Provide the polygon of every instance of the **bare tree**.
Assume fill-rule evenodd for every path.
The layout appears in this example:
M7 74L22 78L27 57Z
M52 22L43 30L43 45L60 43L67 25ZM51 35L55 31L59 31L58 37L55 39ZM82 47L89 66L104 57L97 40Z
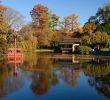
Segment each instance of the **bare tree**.
M24 17L17 11L11 8L7 7L6 11L4 12L5 22L13 29L17 31L24 25Z

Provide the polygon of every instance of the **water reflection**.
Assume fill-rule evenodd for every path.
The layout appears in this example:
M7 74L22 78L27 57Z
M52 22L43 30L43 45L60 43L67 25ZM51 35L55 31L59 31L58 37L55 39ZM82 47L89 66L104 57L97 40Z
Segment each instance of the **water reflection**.
M69 57L66 57L66 55L62 55L62 56L57 57L59 58L55 57L55 59L54 57L55 63L60 67L56 69L58 70L54 70L53 73L57 73L55 74L56 76L54 77L58 76L56 77L60 77L60 79L64 81L64 83L68 85L73 87L77 85L77 79L79 78L81 70L82 70L81 65L78 60L76 60L74 55ZM55 69L54 67L53 69Z
M0 98L5 98L6 95L9 95L20 89L22 90L26 83L26 82L31 80L30 84L28 85L29 89L28 91L32 91L32 93L34 93L36 97L35 99L37 99L37 97L41 97L45 96L45 98L49 98L53 88L57 90L56 91L54 90L55 94L56 93L60 91L63 93L64 88L65 88L69 91L65 94L59 94L55 97L59 96L58 97L57 99L61 99L62 95L63 95L63 99L67 99L66 98L65 96L73 98L78 100L82 99L82 95L83 95L83 99L88 99L92 100L95 95L97 99L98 100L104 100L105 98L106 97L110 99L110 61L104 58L96 57L72 55L51 54L47 54L43 53L39 54L32 53L30 54L25 54L25 58L23 64L17 64L17 70L18 74L16 78L13 78L13 70L12 64L8 64L7 60L1 61L0 62ZM91 95L87 92L85 92L86 89L91 91ZM80 89L80 91L79 93L73 91L79 91L78 89ZM29 96L33 96L31 93ZM85 89L81 89L80 88L81 87ZM94 87L94 90L91 89ZM58 89L60 88L61 90Z
M82 59L79 58L75 59L75 56L68 57L62 56L56 56L56 54L53 58L53 55L49 55L52 57L47 57L45 54L44 57L40 56L36 56L38 57L37 60L38 63L32 67L32 69L35 68L34 71L32 78L33 81L32 82L31 87L33 91L36 95L42 95L48 92L50 87L50 85L56 85L60 82L58 81L61 80L66 84L73 87L77 86L78 82L77 81L80 76L80 75L83 70L88 77L89 77L88 82L91 86L95 86L97 91L99 91L105 95L109 97L110 93L110 77L109 79L110 71L110 62L106 60L104 61L103 61L98 58L99 59L94 59L92 58L82 63L78 62ZM106 80L106 81L103 80L107 79ZM106 78L107 77L109 78Z
M6 60L1 60L0 63L0 99L18 90L21 88L22 88L22 87L24 83L23 75L20 74L20 70L19 73L19 74L16 78L15 80L13 72L15 70L13 65L7 63L9 62L5 59Z
M46 55L40 56L42 55L37 54L39 55L33 55L33 58L31 55L30 60L33 62L28 63L29 65L27 65L26 61L27 62L29 61L27 60L25 61L23 67L24 70L30 71L32 72L31 76L32 82L31 86L30 86L33 92L37 95L39 95L39 96L44 94L47 93L50 87L51 74L52 66L53 62L52 64L52 59ZM36 60L34 63L35 58ZM26 58L30 59L27 57L26 57ZM32 66L29 66L30 64Z
M86 74L89 78L88 82L89 82L90 85L95 87L97 90L99 92L110 98L110 62L108 59L107 61L102 59L95 59L91 62L93 63L90 63L86 64L86 68L84 70Z
M49 75L48 74L50 73L44 72L40 72L38 73L33 75L31 87L32 90L35 94L40 96L43 95L48 92L49 88L50 88Z

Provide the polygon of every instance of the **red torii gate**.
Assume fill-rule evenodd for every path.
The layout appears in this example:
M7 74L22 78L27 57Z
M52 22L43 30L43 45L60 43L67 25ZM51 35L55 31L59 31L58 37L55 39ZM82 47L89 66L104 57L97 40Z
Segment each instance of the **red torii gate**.
M17 76L16 67L17 64L22 64L23 62L23 49L21 48L16 48L16 41L17 35L13 35L14 41L14 48L8 48L7 57L9 65L10 64L14 64L14 69L13 73L15 77Z

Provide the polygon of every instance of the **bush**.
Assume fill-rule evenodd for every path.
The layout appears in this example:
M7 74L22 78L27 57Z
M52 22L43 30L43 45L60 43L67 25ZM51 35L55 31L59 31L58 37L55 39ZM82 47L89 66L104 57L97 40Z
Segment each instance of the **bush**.
M79 49L79 53L82 54L90 54L91 51L92 53L92 49L90 47L86 46L80 46Z
M7 41L5 39L1 38L0 39L0 54L6 54L7 50Z
M23 41L21 42L17 42L17 46L18 48L22 48L24 52L25 51L32 51L36 50L36 44L33 42L27 41Z
M104 51L109 51L109 48L102 48L99 50Z

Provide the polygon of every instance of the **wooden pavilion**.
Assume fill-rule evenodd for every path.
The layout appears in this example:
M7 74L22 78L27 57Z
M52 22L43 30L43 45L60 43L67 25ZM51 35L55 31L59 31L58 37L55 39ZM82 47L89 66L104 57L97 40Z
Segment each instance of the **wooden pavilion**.
M65 53L74 52L76 47L78 47L80 44L81 43L79 38L67 38L61 41L57 42L56 46L59 48L62 53Z

